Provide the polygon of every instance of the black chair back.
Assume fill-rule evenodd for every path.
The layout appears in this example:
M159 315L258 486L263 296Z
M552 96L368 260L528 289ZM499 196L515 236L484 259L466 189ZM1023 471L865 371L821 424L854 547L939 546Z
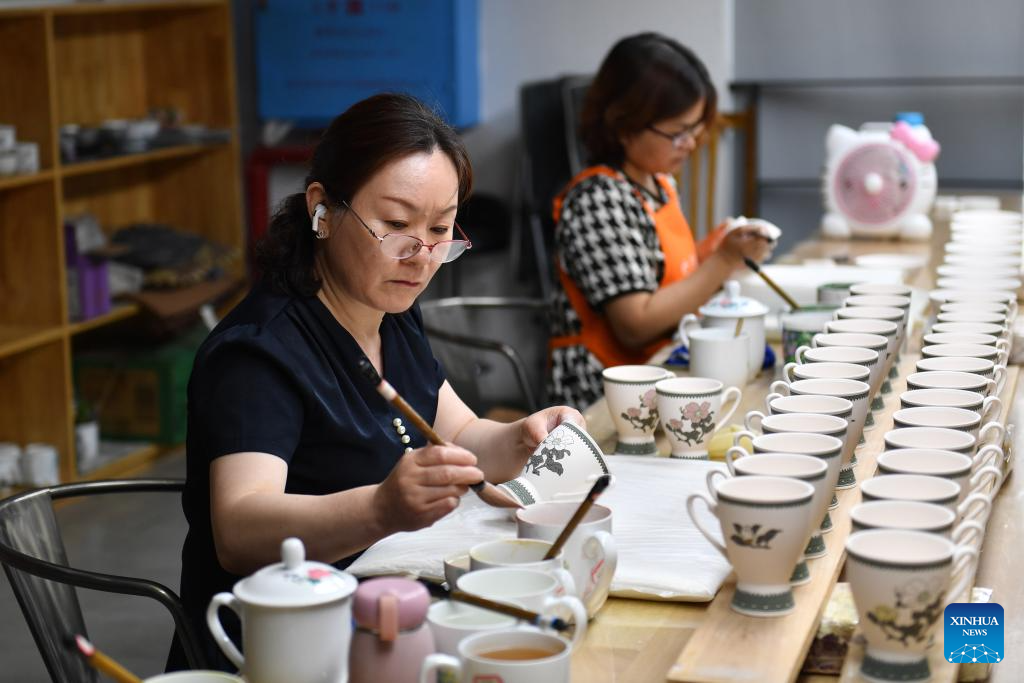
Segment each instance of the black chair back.
M74 586L46 580L25 571L21 571L4 561L4 569L50 676L53 681L73 683L98 681L96 671L68 646L68 640L76 634L88 635ZM59 565L67 565L67 556L47 490L41 490L10 504L0 503L0 548L16 551L27 556Z
M185 482L174 479L125 479L66 484L15 495L0 502L0 558L37 646L53 681L72 683L97 681L96 674L68 647L68 637L77 633L88 636L75 587L113 593L146 597L161 603L174 619L176 633L190 667L196 669L210 668L178 595L161 584L150 580L77 569L69 566L62 538L52 507L52 500L90 495L137 492L162 492L181 493Z

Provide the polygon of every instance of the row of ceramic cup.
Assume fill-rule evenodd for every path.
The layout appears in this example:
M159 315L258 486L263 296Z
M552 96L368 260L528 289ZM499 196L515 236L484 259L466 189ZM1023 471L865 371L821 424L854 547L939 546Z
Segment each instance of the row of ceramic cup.
M671 457L687 459L708 459L708 443L715 432L728 422L741 400L743 392L736 386L726 387L720 380L704 377L676 377L672 371L654 365L626 365L607 368L602 373L605 397L618 437L615 450L617 454L636 455L658 455L654 431L661 424L671 445ZM737 361L744 367L744 359L741 355Z
M935 302L1006 303L1010 309L1011 318L1016 312L1016 295L1021 286L1022 242L1022 214L1014 211L968 211L954 213L951 220L950 239L944 246L944 261L938 268L937 288L931 295ZM995 292L1007 293L1007 297L992 297ZM966 312L977 313L980 309L973 307Z

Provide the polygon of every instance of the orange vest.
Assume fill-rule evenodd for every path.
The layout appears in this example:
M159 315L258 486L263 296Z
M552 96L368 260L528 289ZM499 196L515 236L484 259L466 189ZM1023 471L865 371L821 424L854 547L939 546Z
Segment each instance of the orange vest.
M697 247L687 221L683 214L674 187L666 178L657 175L657 181L667 196L667 201L655 212L637 188L632 188L653 221L664 257L664 271L658 287L665 287L690 275L721 240L721 231L717 230ZM590 306L561 263L556 260L557 273L568 298L580 321L580 334L555 337L549 341L549 349L578 345L584 346L606 367L627 364L643 364L659 349L667 343L668 339L657 341L640 350L630 350L621 345L613 333L605 316ZM556 198L554 204L554 216L556 223L560 220L561 209L564 198L573 187L586 178L600 174L627 182L623 174L608 166L594 166L579 173Z

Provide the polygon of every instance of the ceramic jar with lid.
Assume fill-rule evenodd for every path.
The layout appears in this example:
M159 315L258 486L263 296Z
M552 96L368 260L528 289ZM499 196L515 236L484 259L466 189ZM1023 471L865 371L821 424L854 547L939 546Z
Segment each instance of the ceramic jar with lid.
M220 593L214 596L207 610L207 623L219 647L240 670L248 683L345 683L348 679L349 649L352 633L351 618L351 599L357 585L356 578L329 565L305 560L304 546L298 538L287 538L281 545L282 562L268 566L234 584L233 593ZM242 623L243 656L225 632L218 616L219 607L226 607L237 613Z
M386 577L365 580L357 589L354 601L355 628L350 655L350 683L375 683L383 680L392 683L417 683L424 657L435 652L435 642L426 620L430 600L429 593L423 585L410 579Z
M760 371L764 362L766 341L765 326L766 315L769 309L766 305L755 299L740 295L740 286L738 280L725 281L722 291L699 309L705 327L722 327L734 331L739 317L743 319L742 331L749 336L748 381L753 379Z

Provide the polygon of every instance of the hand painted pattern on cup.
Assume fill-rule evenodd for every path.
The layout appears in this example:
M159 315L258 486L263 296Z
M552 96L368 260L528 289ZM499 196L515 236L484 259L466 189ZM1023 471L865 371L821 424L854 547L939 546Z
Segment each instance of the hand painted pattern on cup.
M702 444L707 435L711 434L715 429L715 418L710 402L704 401L699 404L693 401L679 408L682 419L670 419L664 428L682 441L691 446ZM689 422L689 430L684 428Z
M524 474L540 475L542 469L547 469L559 476L563 475L565 467L559 462L571 454L570 447L576 444L573 436L565 430L559 430L549 434L541 444L539 451L531 455L524 469Z
M888 640L898 641L904 646L910 645L912 641L918 644L924 643L929 637L929 629L940 617L944 608L943 602L944 594L942 581L927 581L923 579L914 579L894 590L894 601L892 605L886 604L876 605L873 609L867 610L867 616L886 636Z
M760 549L771 550L770 542L781 532L781 529L773 528L771 529L763 528L761 524L743 525L735 523L733 525L734 533L730 535L730 540L740 546L755 549Z
M653 430L659 419L659 414L657 409L656 398L657 394L653 388L638 397L639 405L628 408L620 415L623 419L627 421L635 428L644 431L649 431Z

